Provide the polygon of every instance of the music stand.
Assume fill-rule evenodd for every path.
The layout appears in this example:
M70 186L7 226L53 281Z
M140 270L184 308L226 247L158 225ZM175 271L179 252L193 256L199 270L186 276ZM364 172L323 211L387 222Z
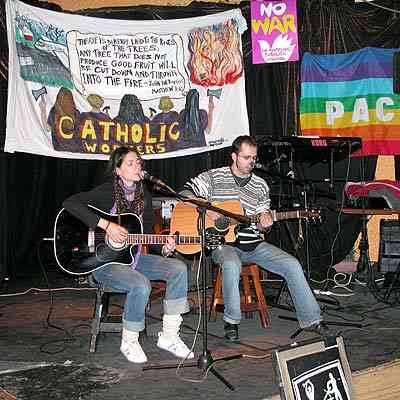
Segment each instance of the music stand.
M198 221L198 228L201 239L201 247L202 255L201 259L202 277L202 283L203 287L202 294L202 314L203 318L202 323L202 343L203 347L201 355L198 357L197 362L184 363L180 365L181 368L192 367L197 367L201 369L205 372L210 372L231 390L235 390L234 386L229 382L214 368L213 364L222 361L229 361L235 359L241 358L243 354L237 354L216 359L213 359L212 355L208 347L208 340L207 297L206 293L207 281L207 265L205 255L207 251L206 244L206 240L205 215L207 210L211 210L232 218L234 214L213 206L209 203L204 202L181 195L172 190L168 186L168 195L173 196L178 199L185 202L191 203L197 206L197 210L199 214ZM143 370L158 369L168 369L177 367L176 363L173 365L151 365L143 367Z

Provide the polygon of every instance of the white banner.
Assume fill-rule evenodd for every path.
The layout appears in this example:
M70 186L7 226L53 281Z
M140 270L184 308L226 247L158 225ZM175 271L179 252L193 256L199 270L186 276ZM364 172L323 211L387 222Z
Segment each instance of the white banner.
M54 12L30 6L15 0L6 0L9 53L9 76L7 122L5 151L31 153L64 158L106 159L114 148L122 145L136 146L144 158L165 158L197 153L230 146L236 136L249 133L244 84L244 70L240 36L248 27L239 9L208 16L175 20L145 21L109 20Z

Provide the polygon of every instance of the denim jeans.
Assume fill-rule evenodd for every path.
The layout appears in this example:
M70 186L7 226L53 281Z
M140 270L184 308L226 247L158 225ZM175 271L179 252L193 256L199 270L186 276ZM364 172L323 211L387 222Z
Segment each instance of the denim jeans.
M187 299L187 268L185 263L175 258L166 258L156 255L143 254L140 258L135 270L132 270L130 266L117 263L112 263L93 272L95 279L109 287L127 293L124 307L123 318L123 327L128 330L138 332L144 329L145 325L145 308L148 302L151 290L151 280L160 280L166 282L166 292L163 304L165 314L175 315L184 313L189 311Z
M213 261L222 266L222 289L224 300L224 315L223 319L227 322L234 324L238 324L241 318L239 285L241 265L245 263L256 263L262 268L272 272L281 276L286 280L296 311L300 327L304 328L321 321L321 311L312 291L306 279L301 266L297 259L275 246L266 242L261 242L253 251L243 251L235 247L227 245L213 251L212 256Z

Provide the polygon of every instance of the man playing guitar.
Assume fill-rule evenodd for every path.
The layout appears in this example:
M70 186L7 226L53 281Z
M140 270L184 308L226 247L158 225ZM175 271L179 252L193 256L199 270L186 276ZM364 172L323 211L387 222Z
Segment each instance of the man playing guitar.
M213 261L221 266L223 279L222 288L224 303L225 338L230 341L239 341L238 328L241 318L239 286L240 272L242 263L256 263L262 268L282 276L286 280L296 311L300 327L325 336L328 332L327 327L322 321L320 308L305 277L301 266L297 259L280 249L265 241L261 233L268 229L273 223L273 214L270 209L269 187L263 179L252 173L257 157L257 144L253 137L247 136L239 136L233 141L231 155L232 161L231 165L206 171L186 183L183 194L204 199L210 202L220 202L232 200L239 200L247 216L252 217L252 224L245 226L238 226L235 243L213 250L212 255ZM208 211L206 216L217 222L222 216L214 211Z

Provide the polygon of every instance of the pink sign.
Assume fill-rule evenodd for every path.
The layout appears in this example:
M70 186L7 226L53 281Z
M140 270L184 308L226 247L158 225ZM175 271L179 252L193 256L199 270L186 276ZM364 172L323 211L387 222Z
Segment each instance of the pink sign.
M251 0L251 29L253 64L295 61L299 59L297 24L297 15L296 0L267 1L265 0Z

